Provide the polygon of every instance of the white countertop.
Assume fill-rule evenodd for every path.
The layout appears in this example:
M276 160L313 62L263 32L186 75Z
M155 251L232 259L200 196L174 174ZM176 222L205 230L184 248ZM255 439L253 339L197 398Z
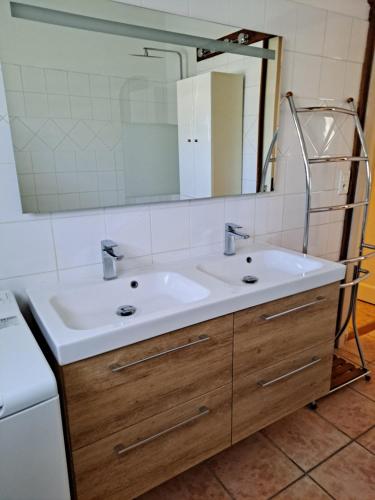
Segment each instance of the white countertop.
M120 274L117 280L106 282L100 277L71 286L62 285L47 289L28 290L29 301L34 315L58 363L64 365L223 315L339 281L344 278L346 269L344 265L264 244L253 244L239 250L235 257L213 255L167 264L155 264ZM182 282L182 290L192 281L195 285L194 292L198 298L191 302L171 299L158 292L150 300L148 287L154 286L152 280L163 280L172 284L162 285L175 287L176 276L187 282ZM246 285L239 280L238 284L222 281L210 271L216 266L223 272L230 270L234 277L245 268L247 274L255 274L259 279L256 284ZM116 308L124 303L137 306L137 313L128 317L116 316ZM293 259L299 262L291 274L283 271ZM135 280L139 282L139 288L132 289L130 283ZM248 256L252 257L254 262L248 267L245 263ZM264 252L268 253L268 260L260 259ZM302 267L305 260L308 266ZM82 310L82 321L79 315Z

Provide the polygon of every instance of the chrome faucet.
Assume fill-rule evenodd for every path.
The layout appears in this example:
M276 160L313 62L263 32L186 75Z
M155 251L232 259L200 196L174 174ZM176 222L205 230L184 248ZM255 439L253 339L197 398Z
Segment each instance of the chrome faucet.
M230 256L235 254L235 239L247 239L250 237L248 234L237 231L237 230L243 227L234 223L225 223L225 242L224 255Z
M103 269L103 279L108 280L117 279L117 269L116 262L122 259L123 255L116 253L114 249L119 245L113 241L108 239L109 240L101 240L101 249Z

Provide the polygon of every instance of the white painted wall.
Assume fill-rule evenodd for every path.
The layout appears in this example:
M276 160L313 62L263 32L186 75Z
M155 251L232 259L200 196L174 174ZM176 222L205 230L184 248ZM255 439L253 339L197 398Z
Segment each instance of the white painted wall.
M301 250L302 239L304 188L302 162L288 110L284 104L281 116L281 133L276 192L268 195L256 195L233 198L109 209L38 215L22 215L21 210L3 85L0 81L0 288L11 287L22 299L24 287L42 286L60 281L71 282L79 277L97 275L101 272L99 244L101 239L107 236L119 241L126 256L121 265L126 269L154 261L166 261L222 249L223 225L226 220L238 222L258 241L265 241ZM357 96L367 28L367 0L204 0L137 0L134 4L265 31L286 37L282 91L293 89L300 103L315 102L318 97L340 99L349 95ZM310 252L334 259L337 255L342 225L341 217L324 214L313 221ZM321 169L313 174L317 191L313 199L322 203L335 201L335 169ZM350 143L350 131L345 128L346 143Z

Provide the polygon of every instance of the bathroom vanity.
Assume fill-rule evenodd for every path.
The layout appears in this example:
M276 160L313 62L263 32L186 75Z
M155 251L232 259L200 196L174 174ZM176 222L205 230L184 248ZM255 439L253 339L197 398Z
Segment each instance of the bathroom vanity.
M168 266L169 272L155 264L136 273L126 274L111 282L95 282L77 287L29 291L30 303L43 334L53 352L63 400L73 479L78 499L131 499L206 459L295 410L326 394L329 390L339 287L345 271L342 265L265 245L252 245L232 257L217 256ZM114 298L131 302L136 308L136 314L128 317L116 316ZM244 284L240 278L245 272L255 273L259 279L255 284Z

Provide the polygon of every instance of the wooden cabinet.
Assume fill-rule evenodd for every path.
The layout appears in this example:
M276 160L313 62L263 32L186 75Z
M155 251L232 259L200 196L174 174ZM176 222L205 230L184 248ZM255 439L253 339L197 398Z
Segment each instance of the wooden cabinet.
M128 428L113 434L93 444L73 452L73 456L78 498L85 500L120 500L131 499L150 489L229 446L231 442L231 399L232 395L231 384L194 399L160 414L142 421Z
M323 396L328 393L330 386L333 344L333 340L301 352L265 369L234 380L233 393L233 444L272 423L299 408Z
M211 72L177 81L178 130L179 164L180 190L181 195L193 198L241 194L242 184L242 153L243 131L243 75L237 74L217 72Z
M333 342L333 334L335 330L339 289L338 284L334 284L312 290L234 313L234 374L236 378L275 364L292 355L311 346L331 339Z
M232 355L233 319L231 314L223 317L189 327L98 356L63 367L65 390L70 426L72 448L76 449L93 442L109 434L173 407L188 400L231 382L232 374Z
M308 403L326 394L329 389L339 286L332 284L198 324L63 367L59 371L72 465L72 477L79 500L94 499L127 500L135 497Z

